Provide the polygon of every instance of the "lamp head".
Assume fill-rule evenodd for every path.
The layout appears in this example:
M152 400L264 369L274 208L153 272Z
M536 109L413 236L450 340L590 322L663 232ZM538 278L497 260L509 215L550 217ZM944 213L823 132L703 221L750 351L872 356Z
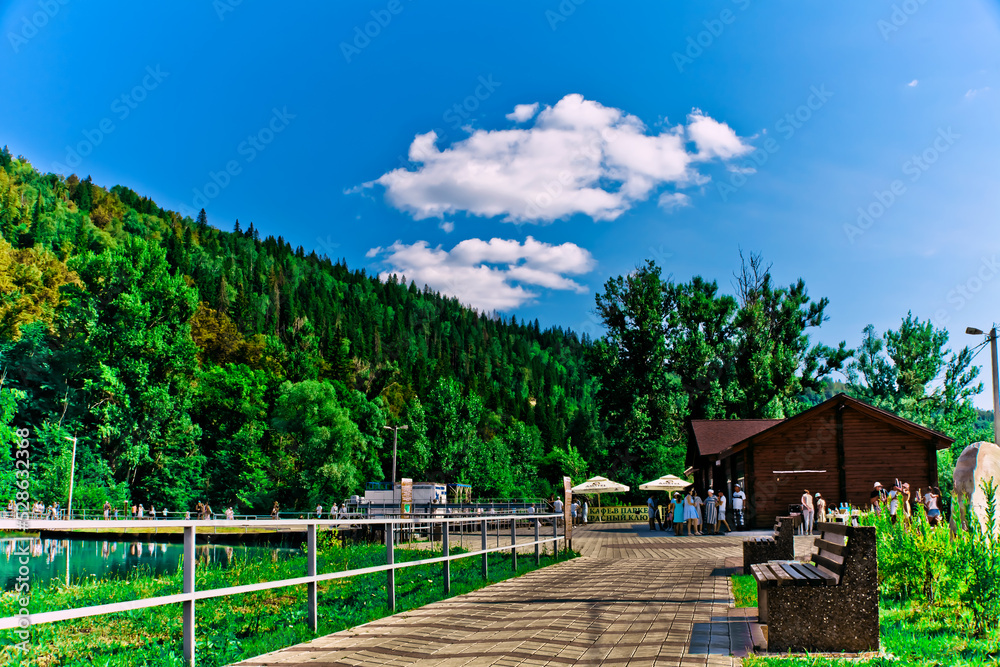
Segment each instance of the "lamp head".
M984 331L974 327L967 327L965 333L971 335L980 335L984 334Z

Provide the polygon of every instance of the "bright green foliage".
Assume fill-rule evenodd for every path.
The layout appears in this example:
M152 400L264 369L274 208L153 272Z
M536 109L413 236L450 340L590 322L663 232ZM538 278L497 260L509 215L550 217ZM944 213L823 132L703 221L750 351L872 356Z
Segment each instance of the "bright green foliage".
M966 515L969 532L960 543L964 546L963 555L967 585L961 596L961 600L972 613L971 625L974 636L985 637L996 631L1000 617L1000 540L997 535L998 520L996 503L998 487L996 481L991 478L981 482L980 488L986 498L985 515L983 523L966 507Z
M5 493L7 497L12 497L16 481L14 457L15 443L20 442L21 438L18 431L22 427L14 421L18 401L25 398L23 392L7 389L0 382L0 487ZM30 467L30 458L27 463Z
M67 436L78 436L75 506L135 501L183 512L200 499L245 511L267 511L275 499L284 507L307 507L320 498L325 506L391 475L392 434L383 425L408 424L409 430L399 432L399 475L444 482L473 481L475 496L548 493L550 482L537 474L546 453L572 436L595 442L593 385L581 360L590 343L569 332L478 313L426 288L378 279L273 237L262 238L252 223L228 233L212 227L203 211L195 221L165 210L123 185L105 190L87 178L37 173L26 160L2 152L0 160L0 361L10 387L26 392L17 406L17 420L32 429L34 459L40 473L32 476L32 494L47 503L64 501L68 485ZM321 401L322 415L291 414L308 406L309 396Z
M370 459L367 449L370 445L351 417L349 410L341 406L333 384L312 380L296 383L286 382L281 386L272 419L272 425L278 434L276 455L289 458L298 462L296 469L298 485L305 490L310 505L330 498L340 498L363 483L365 475L364 463Z
M819 390L830 373L840 369L851 353L842 342L837 350L821 344L810 346L807 330L822 325L828 300L811 301L801 280L784 289L773 286L769 270L756 255L745 261L737 282L738 298L719 294L717 284L698 277L680 285L662 277L660 268L650 260L630 274L608 280L604 293L596 296L597 312L609 333L592 347L588 361L591 372L599 379L598 401L607 442L583 449L584 455L617 480L633 485L669 473L679 474L683 470L686 443L685 422L688 418L782 418L801 411L803 392Z
M734 606L738 608L755 607L758 605L757 592L757 582L751 575L735 574L730 577L734 601Z
M972 364L973 353L967 346L954 354L947 348L948 334L945 329L936 329L930 321L922 322L909 313L897 330L888 330L881 337L872 325L867 326L854 360L848 365L846 373L849 379L848 393L871 404L947 434L956 439L951 451L952 460L956 459L968 444L980 440L992 440L992 431L979 423L979 415L972 404L972 397L982 391L982 383L975 382L980 368ZM946 493L950 490L951 467L945 466L940 484Z

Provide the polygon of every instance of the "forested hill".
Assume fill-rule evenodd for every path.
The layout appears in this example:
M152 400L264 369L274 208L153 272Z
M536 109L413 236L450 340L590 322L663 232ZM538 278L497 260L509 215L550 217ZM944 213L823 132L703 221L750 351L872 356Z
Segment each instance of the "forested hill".
M0 398L0 424L30 430L32 495L48 503L65 499L72 436L77 436L75 507L132 501L180 511L202 498L217 506L264 510L276 499L285 507L325 506L390 475L393 433L384 426L408 425L399 432L399 477L471 483L477 496L548 495L548 484L579 458L566 442L596 444L594 394L582 361L589 343L566 331L476 312L451 299L411 283L386 282L270 236L261 239L253 224L222 232L200 214L197 221L184 217L121 185L106 189L74 175L39 174L24 158L13 159L5 148L0 157L0 359L5 377ZM2 493L11 495L12 465L3 464Z

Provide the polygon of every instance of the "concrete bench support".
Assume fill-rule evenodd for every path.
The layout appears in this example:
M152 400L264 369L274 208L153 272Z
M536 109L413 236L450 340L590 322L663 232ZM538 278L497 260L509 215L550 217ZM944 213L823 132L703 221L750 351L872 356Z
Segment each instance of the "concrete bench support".
M817 526L823 535L815 541L819 551L813 556L814 565L771 563L759 564L751 570L758 584L758 607L760 624L767 624L767 650L772 653L791 651L836 652L878 651L879 647L879 610L876 529L872 527L851 527L824 523Z

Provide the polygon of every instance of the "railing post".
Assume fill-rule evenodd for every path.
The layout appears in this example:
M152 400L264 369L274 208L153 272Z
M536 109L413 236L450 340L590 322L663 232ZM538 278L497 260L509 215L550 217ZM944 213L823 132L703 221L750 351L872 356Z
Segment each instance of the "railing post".
M553 517L553 539L554 537L553 546L553 556L556 557L558 556L558 517Z
M511 523L511 556L512 568L515 573L517 570L516 535L516 520L512 518Z
M487 544L487 520L481 520L481 534L482 538L481 543L481 547L484 552L488 547ZM482 575L484 579L488 579L488 555L484 553L482 555Z
M387 570L387 603L391 612L395 613L396 604L395 587L395 570L391 568ZM387 564L391 565L394 564L394 525L390 522L386 524L385 536Z
M443 556L447 558L450 554L449 529L449 524L446 520L442 525L442 546ZM443 561L443 579L444 595L450 594L451 587L450 582L450 560Z
M308 607L307 612L309 628L314 632L318 632L318 583L314 581L307 583L307 603ZM317 525L310 523L307 528L307 546L308 550L307 559L307 575L312 577L317 575Z
M533 519L534 525L535 554L536 566L540 566L540 546L539 541L540 537L539 522L537 519Z
M194 593L195 589L195 528L192 524L184 527L184 552L182 593ZM184 658L188 665L193 667L195 663L195 601L191 599L183 602L182 616L183 620L183 648Z

